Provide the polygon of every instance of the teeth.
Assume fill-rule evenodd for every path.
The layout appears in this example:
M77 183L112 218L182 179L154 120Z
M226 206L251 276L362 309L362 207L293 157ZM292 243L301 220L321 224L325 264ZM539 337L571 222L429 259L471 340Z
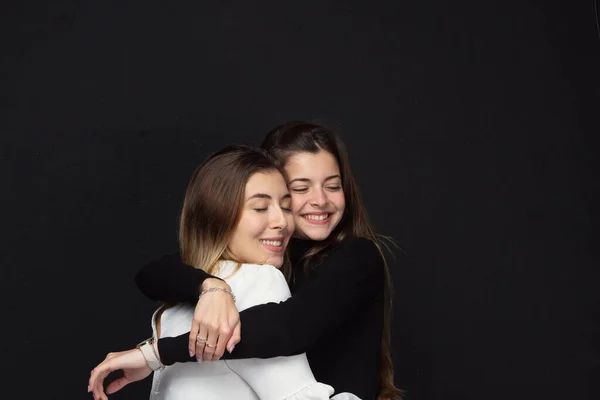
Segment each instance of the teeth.
M282 246L282 241L263 240L262 240L260 241L263 243L272 246L278 247Z
M312 220L324 220L328 218L329 216L329 214L322 214L318 215L308 214L303 216L304 218Z

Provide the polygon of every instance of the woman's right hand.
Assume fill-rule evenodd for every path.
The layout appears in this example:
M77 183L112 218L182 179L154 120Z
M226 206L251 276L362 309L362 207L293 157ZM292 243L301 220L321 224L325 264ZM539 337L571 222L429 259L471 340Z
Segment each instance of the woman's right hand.
M233 348L240 340L241 328L239 314L231 294L223 291L207 292L199 298L196 306L189 339L189 350L190 356L196 356L197 360L213 361L221 358L226 348L229 352L233 352ZM224 281L214 278L207 278L202 284L201 291L211 288L219 287L230 290L230 286ZM199 342L197 338L207 339Z

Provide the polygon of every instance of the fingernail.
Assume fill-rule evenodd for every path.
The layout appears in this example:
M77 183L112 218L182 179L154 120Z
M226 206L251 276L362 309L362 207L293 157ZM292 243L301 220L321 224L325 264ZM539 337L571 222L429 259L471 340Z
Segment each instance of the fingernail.
M191 357L195 356L193 355L195 354L191 351L189 351L190 358Z
M87 389L88 394L90 391L90 387L88 384Z
M233 346L230 346L229 350L228 348L229 353L232 353L235 347L235 345L231 345Z
M201 363L203 361L202 358L200 358L196 360L198 361L196 362Z

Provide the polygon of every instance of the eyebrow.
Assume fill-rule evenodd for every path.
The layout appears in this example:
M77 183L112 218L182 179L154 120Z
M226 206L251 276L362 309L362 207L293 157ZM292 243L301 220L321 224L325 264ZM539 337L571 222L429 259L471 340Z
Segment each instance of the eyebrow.
M307 178L297 178L292 180L288 183L290 184L297 181L300 182L310 182L311 180ZM332 179L339 178L341 179L341 176L336 174L337 175L333 175L326 177L324 181L327 181Z
M271 200L272 198L273 197L269 195L264 193L256 193L248 198L246 201L250 201L250 200L258 198L263 199L267 199ZM283 198L281 199L291 198L291 194L287 193L281 197Z

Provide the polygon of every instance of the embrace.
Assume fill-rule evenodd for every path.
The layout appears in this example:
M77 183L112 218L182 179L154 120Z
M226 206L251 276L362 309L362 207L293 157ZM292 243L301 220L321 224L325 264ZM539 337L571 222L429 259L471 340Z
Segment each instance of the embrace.
M334 132L322 125L303 121L294 121L278 126L267 134L260 148L243 145L231 145L209 156L195 171L188 185L180 217L179 237L180 253L162 258L143 267L136 277L137 286L148 298L165 303L152 316L152 337L130 350L110 354L91 372L88 389L96 400L103 400L129 383L143 379L154 373L150 400L233 399L304 400L401 399L401 391L395 387L390 347L390 278L384 255L387 239L374 233L361 199L344 144ZM122 369L124 376L109 383L105 392L103 383L108 374Z

